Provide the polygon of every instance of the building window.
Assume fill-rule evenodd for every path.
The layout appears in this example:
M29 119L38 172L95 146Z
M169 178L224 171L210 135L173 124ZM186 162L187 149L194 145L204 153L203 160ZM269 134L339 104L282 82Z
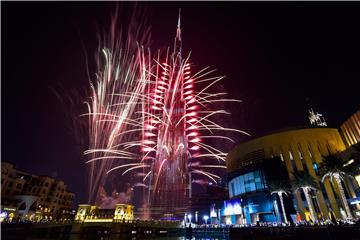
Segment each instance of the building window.
M282 162L284 162L284 158L282 153L280 151L280 158Z
M243 194L248 192L252 192L262 190L265 188L265 182L261 171L259 169L258 171L250 172L239 176L233 179L229 182L230 184L231 191L230 192L230 197L231 197Z
M307 168L303 153L300 143L298 143L299 157L303 166L304 170L307 170Z
M17 189L21 189L22 185L23 184L18 183L16 186Z
M319 175L318 164L315 162L313 164L314 173L315 172L318 177Z
M234 195L235 191L235 187L234 182L231 182L230 194L231 196Z
M317 176L320 176L318 168L318 165L315 160L313 156L314 156L313 153L313 151L310 145L308 145L309 152L310 158L312 162L313 168L314 171Z
M48 187L49 185L49 183L47 181L45 184L45 187Z
M14 182L10 181L8 187L12 187Z
M292 170L296 170L296 165L292 152L292 151L290 146L289 154L290 162L291 162Z
M313 151L310 145L311 144L308 144L308 148L311 161L312 160L313 162Z

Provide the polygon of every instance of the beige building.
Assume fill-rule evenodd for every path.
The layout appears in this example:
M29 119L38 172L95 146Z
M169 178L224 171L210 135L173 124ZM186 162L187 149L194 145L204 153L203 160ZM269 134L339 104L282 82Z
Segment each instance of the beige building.
M333 128L319 127L311 127L307 128L296 128L279 131L275 133L260 137L254 139L238 145L228 154L227 161L227 168L229 173L233 172L247 165L254 164L262 159L271 158L274 156L279 156L285 164L290 179L294 178L291 173L296 170L301 171L307 171L319 182L320 190L313 194L312 200L316 208L316 212L324 218L328 218L329 206L334 212L337 217L341 218L340 208L342 207L337 188L330 184L328 178L322 185L318 169L319 165L322 160L322 156L333 154L344 151L346 147L342 139L338 130ZM298 191L294 194L296 202L297 209L304 220L305 214L306 202ZM350 184L346 184L346 189L351 198L356 197L354 189L359 187L354 181ZM353 181L348 179L346 181Z
M355 113L340 126L341 131L345 144L349 147L355 144L360 142L360 110L359 110Z
M35 220L47 219L50 220L62 218L65 218L70 215L72 208L74 197L74 193L67 190L67 187L63 181L54 179L54 178L46 176L39 176L27 173L16 169L13 164L5 162L1 162L1 190L2 204L8 204L13 206L11 207L17 207L19 215L24 219ZM23 212L25 208L27 211Z
M130 221L134 220L134 215L133 213L134 207L133 205L125 204L116 204L115 209L101 209L94 205L83 204L79 204L78 210L75 217L75 221L80 222L101 222L126 221Z

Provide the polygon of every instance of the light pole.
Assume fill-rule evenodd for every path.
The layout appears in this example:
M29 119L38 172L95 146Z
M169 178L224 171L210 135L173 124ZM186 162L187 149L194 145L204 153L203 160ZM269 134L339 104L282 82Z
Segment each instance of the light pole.
M205 222L206 226L207 225L207 221L209 218L209 216L205 215L204 214L203 218Z
M191 223L192 215L190 214L188 214L189 224L191 227Z

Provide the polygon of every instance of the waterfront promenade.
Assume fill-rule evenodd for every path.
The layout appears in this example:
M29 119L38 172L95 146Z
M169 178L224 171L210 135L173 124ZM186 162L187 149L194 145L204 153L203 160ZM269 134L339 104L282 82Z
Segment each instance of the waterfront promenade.
M174 225L150 221L145 222L133 221L127 222L118 222L110 224L80 223L57 224L51 223L33 224L29 223L7 224L1 223L1 231L2 239L17 240L21 239L36 240L48 239L67 240L93 240L133 239L165 239L175 237L175 239L229 239L252 240L320 240L324 239L335 240L360 240L360 225L337 225L315 226L260 227L225 227L221 228L203 227L193 228L190 230L179 227L174 227Z

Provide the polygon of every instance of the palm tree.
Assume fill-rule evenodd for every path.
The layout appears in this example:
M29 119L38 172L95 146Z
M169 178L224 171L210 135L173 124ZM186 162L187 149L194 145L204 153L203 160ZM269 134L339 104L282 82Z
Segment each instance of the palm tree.
M287 224L288 223L284 205L283 198L283 194L285 194L287 196L289 192L289 189L285 181L278 180L274 180L269 183L269 189L271 192L271 194L277 194L279 197L283 214L284 218L284 222Z
M348 218L353 218L351 211L347 202L343 186L342 187L341 181L344 180L344 177L349 176L351 172L355 172L354 167L356 166L352 164L348 165L346 160L343 159L335 155L329 155L327 156L323 156L323 160L319 167L321 175L322 175L322 182L326 181L324 180L328 178L329 178L334 185L334 179L336 183L337 183L341 199L342 199L342 203L345 209Z
M303 190L311 216L314 222L317 218L314 209L313 203L311 200L310 196L310 192L311 190L315 190L316 191L318 187L318 185L316 181L308 172L302 171L297 171L292 174L294 178L292 182L292 186L295 191Z

